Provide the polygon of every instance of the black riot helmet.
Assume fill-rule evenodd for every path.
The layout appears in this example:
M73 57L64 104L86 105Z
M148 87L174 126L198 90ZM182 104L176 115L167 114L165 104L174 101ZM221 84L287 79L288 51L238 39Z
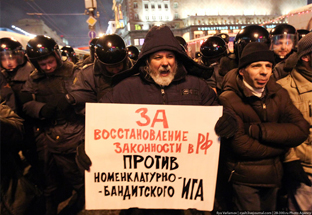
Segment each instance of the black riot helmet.
M295 48L297 41L297 33L296 29L292 25L286 24L279 24L274 28L272 29L270 33L271 41L271 48L275 53L275 54L280 56L280 58L284 58L291 52L293 48ZM285 47L282 49L286 50L286 54L285 51L280 51L281 47Z
M50 56L54 56L57 62L59 68L62 64L62 62L60 54L59 47L55 40L50 37L43 35L38 35L32 39L29 40L26 47L26 54L29 60L38 71L43 72L40 67L38 63L38 61L43 60Z
M99 38L96 44L95 49L95 55L96 57L102 64L107 65L111 65L118 64L122 62L126 59L127 59L127 49L123 40L121 37L115 34L110 34L112 35L105 35Z
M202 56L202 60L205 65L208 66L214 61L218 61L221 57L226 55L227 53L227 46L225 41L220 37L216 36L211 36L213 37L210 37L202 43L200 47L200 51Z
M298 37L298 41L303 38L306 34L310 33L310 31L305 29L298 29L297 31Z
M267 44L268 47L270 47L270 43L269 32L263 27L256 25L251 25L247 26L241 30L239 32L236 36L234 42L234 51L236 59L238 60L240 57L243 49L248 43L253 42L262 42L266 44Z
M77 60L76 54L74 50L71 46L63 46L60 51L61 51L61 57L63 61L68 61L66 60L73 62L73 63L77 63L78 59Z
M187 50L188 45L183 37L179 36L175 36L175 37L184 50L187 52L188 48Z
M0 41L0 57L1 59L0 64L2 68L8 71L13 71L16 67L24 64L25 62L25 51L22 46L20 42L19 42L13 38L1 38Z
M218 33L213 36L216 36L222 38L226 43L227 45L229 43L229 39L230 39L229 35L225 33Z
M131 45L127 47L127 51L128 55L132 60L136 61L138 58L139 52L138 48L133 45Z
M95 46L97 41L98 41L99 38L97 37L92 39L91 39L89 43L89 46L91 59L93 62L94 60Z

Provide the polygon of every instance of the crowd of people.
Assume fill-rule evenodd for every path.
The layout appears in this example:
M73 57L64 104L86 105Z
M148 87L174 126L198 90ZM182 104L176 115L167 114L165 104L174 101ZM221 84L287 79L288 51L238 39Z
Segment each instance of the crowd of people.
M183 37L175 36L168 26L154 26L147 32L141 51L134 46L126 46L124 40L116 34L107 35L90 40L90 55L82 61L78 61L72 47L66 46L60 50L53 38L43 35L39 35L29 40L25 48L13 38L0 38L1 71L0 75L1 93L1 202L0 206L1 214L51 215L100 214L205 214L209 212L193 210L145 209L131 208L124 210L85 211L84 173L90 169L92 161L85 151L85 106L86 102L99 103L117 103L134 104L223 106L223 113L215 125L215 132L221 139L221 145L214 208L212 214L222 211L260 212L264 211L305 212L312 212L312 31L297 29L287 24L279 24L270 32L258 25L248 25L235 36L233 53L228 50L229 36L221 33L210 37L201 45L197 58L193 59L189 57L187 44ZM61 208L61 203L66 200L66 205Z

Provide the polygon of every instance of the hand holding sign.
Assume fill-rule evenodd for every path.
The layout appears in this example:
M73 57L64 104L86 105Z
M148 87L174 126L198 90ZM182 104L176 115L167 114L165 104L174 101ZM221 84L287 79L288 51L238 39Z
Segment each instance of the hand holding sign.
M75 158L76 160L76 162L80 170L83 172L86 170L89 171L92 163L90 159L86 153L85 150L85 145L86 144L82 143L77 147L77 153Z

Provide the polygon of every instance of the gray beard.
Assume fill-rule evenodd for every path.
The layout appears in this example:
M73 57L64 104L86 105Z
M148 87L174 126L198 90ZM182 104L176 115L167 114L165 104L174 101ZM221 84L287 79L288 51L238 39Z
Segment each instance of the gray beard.
M177 65L170 74L166 77L162 77L158 74L164 69L160 69L158 72L158 73L149 70L149 74L154 81L154 82L160 86L166 86L170 85L174 78L177 72ZM171 67L167 68L170 69L170 68Z

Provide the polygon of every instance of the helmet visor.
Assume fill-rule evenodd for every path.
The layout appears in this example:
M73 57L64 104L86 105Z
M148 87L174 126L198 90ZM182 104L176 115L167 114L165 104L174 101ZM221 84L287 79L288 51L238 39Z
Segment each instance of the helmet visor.
M17 50L13 51L4 51L0 52L1 63L1 67L5 68L3 69L11 70L15 69L17 66L22 65L25 61L25 52L22 50Z
M295 46L296 44L296 36L293 34L281 34L277 35L273 35L272 37L271 50L272 50L278 55L282 58L289 54Z

